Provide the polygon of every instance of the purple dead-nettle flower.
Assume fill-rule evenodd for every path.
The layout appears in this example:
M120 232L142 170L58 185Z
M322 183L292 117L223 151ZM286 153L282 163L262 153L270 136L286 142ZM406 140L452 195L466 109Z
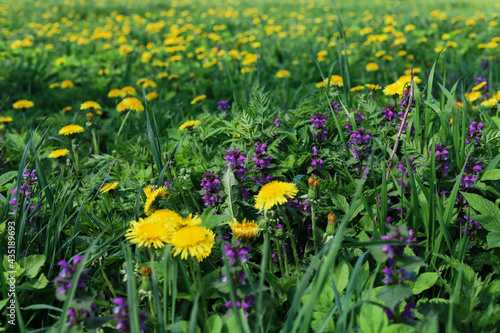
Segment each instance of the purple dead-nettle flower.
M71 266L67 261L63 260L60 261L56 264L62 267L61 271L54 281L54 284L61 286L57 290L57 295L64 297L72 284L73 277L84 255L78 254L73 260ZM77 288L74 295L78 295L87 285L82 281L89 277L85 273L85 269L83 269L77 283Z
M409 91L405 89L404 91L403 89L403 95L399 101L398 102L398 103L401 107L405 111L408 105ZM411 108L413 108L415 107L415 100L414 98L412 99Z
M471 235L475 233L479 230L482 229L482 225L477 221L472 219L465 215L465 216L458 218L457 223L462 227L461 231L464 235L467 231L466 226L467 228L467 221L468 223L468 234Z
M273 123L274 126L276 127L280 127L280 119L278 118L277 117Z
M222 110L226 110L230 108L231 107L229 103L229 100L223 100L221 101L217 101L218 105L218 108L216 109Z
M448 159L449 158L448 154L451 152L449 150L444 148L444 144L442 143L438 143L440 144L435 144L435 158L437 162L442 162ZM432 149L429 151L430 155L432 153Z
M309 158L311 162L311 167L314 169L312 170L316 170L322 167L322 165L324 162L321 158L319 154L316 146L313 146L313 155Z
M398 115L400 114L395 111L396 106L391 104L388 104L386 109L382 109L383 117L386 121L391 121L395 119Z
M388 260L387 259L388 266L381 271L385 274L383 281L384 284L401 284L405 280L410 278L411 276L410 272L409 272L404 269L397 267L397 263L398 259L404 256L404 245L394 244L386 244L381 247L382 251L387 254ZM381 236L381 240L405 242L408 244L416 240L413 236L414 235L414 231L409 232L409 237L405 238L398 227L393 234Z
M353 110L354 118L355 122L357 127L361 126L362 120L363 122L366 118L365 117L360 111L356 110L354 112ZM352 128L349 124L345 126L345 127L347 130L347 134L351 134L352 130ZM350 122L350 120L349 115L346 119L348 123ZM350 114L347 112L345 112L346 116Z
M485 125L482 123L478 123L474 121L472 121L472 122L469 126L469 130L466 134L466 144L470 144L472 141L475 146L479 145L479 142L482 136L482 129Z
M253 307L253 303L254 303L256 299L253 295L251 295L244 297L243 302L243 303L239 301L236 302L236 306L238 309L242 309L244 310L244 314L247 318L249 316L249 312L248 311ZM229 301L224 304L230 309L232 308L232 301ZM230 315L230 311L228 310L226 315Z
M249 257L248 253L249 253L251 249L247 246L242 246L241 244L237 243L230 246L231 245L224 245L224 257L227 257L229 260L229 265L232 266L239 264L244 264L247 260L248 262Z
M341 106L335 102L331 102L331 104L327 106L326 105L325 111L329 111L333 110L335 112L339 109L340 109ZM339 115L337 114L334 115L337 117L339 117Z
M118 322L115 328L123 332L131 332L129 314L128 305L126 301L122 298L113 298L113 303L117 305L112 311L114 320ZM146 330L146 326L145 322L147 318L147 316L143 314L139 314L140 328L140 333L142 333Z
M405 320L407 322L409 322L409 319L415 316L415 313L410 309L416 308L416 304L411 302L407 302L407 303L405 306L404 310L401 314L401 318Z
M68 316L68 320L67 322L72 325L76 325L89 318L94 318L95 316L94 312L90 310L82 309L77 309L71 308L67 310ZM94 308L96 307L96 303L92 303L91 307Z
M271 160L274 158L270 156L266 156L267 154L266 147L267 149L267 144L258 142L254 144L256 148L255 151L255 156L250 160L254 162L255 162L255 167L260 170L268 169L271 165Z
M311 126L316 129L319 129L325 127L326 125L327 118L324 116L323 117L323 113L319 112L315 112L315 116L309 120L312 122Z
M204 178L202 179L201 186L203 186L203 191L210 192L214 192L219 190L220 179L213 173L215 172L208 172L210 173L206 173Z
M224 158L228 161L227 165L230 165L233 170L243 167L244 167L245 163L246 155L242 154L242 152L236 149L231 149L233 150L226 150L226 153L228 153Z

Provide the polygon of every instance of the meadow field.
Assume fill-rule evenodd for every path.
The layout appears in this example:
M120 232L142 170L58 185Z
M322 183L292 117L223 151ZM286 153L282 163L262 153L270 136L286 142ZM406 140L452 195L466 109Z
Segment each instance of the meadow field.
M500 1L432 1L180 0L66 0L56 1L0 0L0 332L360 332L364 333L445 332L498 332L500 327L500 107L499 21Z

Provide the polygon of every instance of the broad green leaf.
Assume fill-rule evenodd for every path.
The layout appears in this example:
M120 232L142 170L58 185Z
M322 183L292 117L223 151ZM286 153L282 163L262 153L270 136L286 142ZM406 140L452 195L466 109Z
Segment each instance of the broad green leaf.
M19 171L10 171L3 173L0 177L0 186L1 186L8 182L12 179L17 176L18 172Z
M26 277L33 278L37 275L39 270L43 265L45 262L45 256L43 255L30 255L30 256L20 259L19 264L19 265L25 269L25 273L24 273Z
M472 207L472 208L482 214L491 216L500 219L500 209L492 202L486 199L479 195L465 192L461 191L461 193Z
M414 332L414 328L411 326L404 324L394 324L392 325L391 325L384 330L384 333L410 333Z
M438 278L438 274L434 272L427 272L419 275L417 280L414 286L413 287L413 294L416 295L421 293L421 292L430 288L436 283Z
M333 275L339 294L343 292L345 288L346 288L349 281L349 277L350 273L349 266L345 261L342 261L334 270Z
M487 236L488 249L500 247L500 231L496 231L494 232L490 232Z
M383 301L388 308L393 309L396 305L405 300L405 299L413 294L411 289L408 285L404 284L397 285L391 286L388 285L383 287L378 294L377 297Z
M23 283L22 286L23 287L37 289L42 289L46 287L49 281L47 279L43 273L42 273L39 278L33 281Z
M494 170L486 171L482 177L481 176L481 181L492 180L496 180L500 179L500 169L496 169ZM1 186L1 182L0 184Z
M386 314L382 308L378 306L371 304L367 304L362 307L359 317L358 321L360 325L361 333L385 333L388 325L388 319Z
M220 316L218 315L213 315L207 320L206 325L207 332L212 333L220 333L222 329L222 320Z

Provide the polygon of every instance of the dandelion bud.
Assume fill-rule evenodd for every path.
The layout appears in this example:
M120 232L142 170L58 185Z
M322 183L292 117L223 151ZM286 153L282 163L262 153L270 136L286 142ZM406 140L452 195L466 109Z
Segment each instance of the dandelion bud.
M337 218L333 211L330 211L328 215L328 222L326 230L326 234L331 235L333 235L335 231L335 225L337 221Z
M151 275L152 271L151 267L147 266L142 266L140 270L142 277L142 284L140 289L141 289L146 292L151 290Z
M319 195L319 181L317 177L313 175L309 178L308 183L309 187L308 196L309 199L314 199L312 200L318 199Z
M89 121L91 121L93 118L94 117L92 113L90 112L89 111L86 115L86 119Z

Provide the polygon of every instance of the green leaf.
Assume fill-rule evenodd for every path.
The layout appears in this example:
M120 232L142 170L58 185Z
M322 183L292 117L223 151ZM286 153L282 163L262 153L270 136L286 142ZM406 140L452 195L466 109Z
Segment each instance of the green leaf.
M428 289L435 285L438 279L438 274L434 272L426 272L428 273L424 273L420 274L414 286L413 287L413 294L415 295L419 294L423 291Z
M487 236L488 249L499 247L500 247L500 231L496 231L494 232L490 232Z
M3 173L0 177L0 186L1 186L8 182L12 179L16 177L18 173L18 171L10 171Z
M43 273L42 273L38 279L28 282L23 283L21 286L23 287L37 289L42 289L46 287L49 281L47 279Z
M385 333L388 325L388 320L387 316L382 308L378 306L371 304L367 304L362 307L359 317L359 322L362 333Z
M408 285L404 284L398 284L400 285L388 286L384 286L380 291L377 296L377 297L383 301L388 308L394 309L396 305L403 301L408 297L412 295L412 289Z
M496 169L494 170L486 171L484 175L481 177L481 181L492 180L496 180L500 179L500 169ZM1 186L1 182L0 184Z
M233 204L236 199L233 194L232 189L238 182L234 176L233 172L228 166L228 168L221 180L223 187L224 190L227 195L228 196L226 201L228 204L228 209L232 219L233 218L234 218L235 213L234 215Z
M337 288L339 293L342 293L347 286L349 279L350 272L349 271L349 265L344 261L342 261L339 265L335 267L333 275Z
M472 208L484 215L488 215L496 219L500 219L500 209L492 202L486 199L479 195L465 192L461 191L461 193L465 198Z
M101 327L109 321L112 317L107 316L105 317L101 317L89 318L84 321L84 327L87 329L94 330Z
M30 255L30 256L20 259L19 264L19 265L25 269L25 276L32 278L36 277L40 268L42 267L45 262L45 256L43 255Z
M25 269L21 267L18 263L9 259L7 255L5 255L3 261L4 275L7 279L11 274L17 278L21 276L24 273Z
M392 325L391 325L384 330L384 333L410 333L414 332L414 328L411 326L404 324L394 324Z
M207 320L206 325L207 332L212 333L220 333L222 329L222 321L219 315L213 315Z
M9 302L10 298L6 298L8 299L0 300L0 311L4 308L7 303Z

